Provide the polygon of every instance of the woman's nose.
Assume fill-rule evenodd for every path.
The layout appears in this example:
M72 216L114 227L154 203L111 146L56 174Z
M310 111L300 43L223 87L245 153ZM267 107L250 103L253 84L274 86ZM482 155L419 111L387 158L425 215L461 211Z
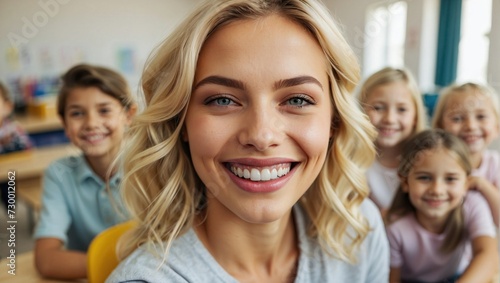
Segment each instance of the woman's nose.
M284 122L280 119L280 115L278 111L269 107L265 108L260 106L258 109L249 109L243 119L240 132L238 138L240 144L247 148L252 147L259 151L264 151L279 144L285 128Z

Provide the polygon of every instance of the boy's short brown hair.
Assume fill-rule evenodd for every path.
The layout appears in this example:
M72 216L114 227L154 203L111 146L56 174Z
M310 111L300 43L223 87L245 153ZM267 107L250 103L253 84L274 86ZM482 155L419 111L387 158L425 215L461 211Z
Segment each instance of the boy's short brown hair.
M133 104L133 100L127 82L123 76L116 72L108 68L99 66L95 66L87 64L79 64L70 69L61 77L62 81L62 86L59 92L57 103L57 110L59 115L64 121L65 115L66 100L72 90L76 88L82 88L95 87L119 101L124 108L128 109Z

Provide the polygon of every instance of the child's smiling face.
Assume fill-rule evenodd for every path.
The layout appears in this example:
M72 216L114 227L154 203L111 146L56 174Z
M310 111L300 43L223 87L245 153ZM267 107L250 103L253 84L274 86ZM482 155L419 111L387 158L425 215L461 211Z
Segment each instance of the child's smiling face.
M392 82L375 87L367 97L365 104L365 110L370 119L371 123L377 128L378 132L376 143L379 149L391 148L397 146L408 138L414 131L416 123L416 107L411 94L407 86L404 82Z
M442 125L444 130L457 136L463 140L467 145L472 155L482 153L499 134L500 128L500 122L495 114L493 107L490 100L487 96L478 93L460 92L451 93L446 103L443 115Z
M415 159L413 166L410 170L408 176L402 180L402 189L409 194L409 198L416 210L417 218L422 226L427 227L435 227L435 224L441 224L445 222L451 211L461 204L467 190L467 174L465 170L461 165L457 156L452 152L442 147L436 149L421 151Z
M127 111L118 100L109 95L104 93L99 89L95 87L90 87L86 88L75 88L70 92L66 101L64 123L65 130L66 134L73 144L80 148L88 158L97 157L107 155L114 157L117 153L124 135L125 128L130 122L131 117Z

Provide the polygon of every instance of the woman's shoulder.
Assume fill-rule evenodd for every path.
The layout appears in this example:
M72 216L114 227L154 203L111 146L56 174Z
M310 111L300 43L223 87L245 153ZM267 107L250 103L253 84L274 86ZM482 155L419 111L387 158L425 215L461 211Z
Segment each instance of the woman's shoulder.
M380 211L373 201L371 199L367 198L361 203L360 210L363 215L368 221L370 225L370 226L375 225L383 225L382 217L381 216Z
M205 282L210 279L220 282L234 282L213 259L199 241L193 229L189 229L186 233L177 238L172 244L167 254L165 254L165 244L144 244L123 260L113 272L106 282L160 282Z
M131 280L141 282L139 281L150 282L160 282L163 277L169 274L169 270L162 262L162 255L159 249L155 247L154 251L144 245L143 245L130 254L129 256L122 261L112 273L106 282L127 282ZM166 280L167 276L163 279ZM177 281L172 280L173 282Z

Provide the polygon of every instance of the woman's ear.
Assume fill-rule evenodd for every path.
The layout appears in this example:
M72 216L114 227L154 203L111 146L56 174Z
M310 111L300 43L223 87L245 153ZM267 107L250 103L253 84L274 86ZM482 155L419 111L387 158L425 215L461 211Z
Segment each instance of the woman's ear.
M130 105L126 111L126 122L127 126L131 124L133 117L136 115L137 111L137 104L134 103Z

